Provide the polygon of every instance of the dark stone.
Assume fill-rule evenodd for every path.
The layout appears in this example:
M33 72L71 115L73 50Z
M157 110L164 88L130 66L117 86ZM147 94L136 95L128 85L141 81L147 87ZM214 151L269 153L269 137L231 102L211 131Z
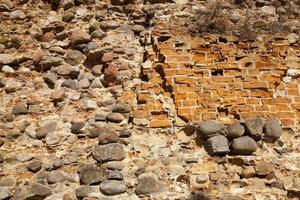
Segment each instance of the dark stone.
M36 172L40 170L42 166L41 162L39 160L35 160L31 162L30 162L27 167L28 170L35 173Z
M157 179L152 176L144 176L138 180L138 183L136 187L136 194L141 195L147 195L155 193L162 192L164 188L164 187Z
M232 141L231 146L231 153L237 154L248 155L249 155L256 151L258 147L256 142L255 141L255 140L248 136L244 136L237 138Z
M51 188L47 186L37 183L33 183L28 189L28 195L26 199L35 200L40 200L44 199L52 194Z
M268 119L265 124L264 127L264 131L265 135L264 135L266 138L275 139L275 140L279 138L282 134L283 131L282 130L279 120L275 119Z
M19 104L13 107L12 112L12 114L17 115L27 114L28 112L27 105L23 103Z
M222 135L215 135L217 136L210 137L205 143L205 148L208 153L214 155L222 155L226 154L230 151L229 148L228 141L226 137Z
M119 161L125 159L125 152L123 147L121 144L113 143L112 143L104 145L96 146L92 152L93 157L99 162L115 161Z
M108 195L116 195L121 194L126 192L128 188L127 187L122 181L112 180L106 180L108 181L103 181L100 185L100 189L103 194Z
M82 167L81 168L79 171L79 176L82 183L86 185L96 184L101 182L105 180L107 176L107 174L105 170L101 169L91 165L86 165Z
M226 127L222 124L220 124L213 121L203 121L198 123L197 130L198 134L203 137L206 138L213 134L215 134L220 132Z
M245 128L246 132L249 136L254 138L255 139L260 139L262 135L263 132L264 122L262 119L258 118L254 119L252 119L246 120L245 124Z
M228 127L226 131L226 135L231 138L241 137L244 133L245 131L244 126L243 126L239 123L237 122L233 124Z

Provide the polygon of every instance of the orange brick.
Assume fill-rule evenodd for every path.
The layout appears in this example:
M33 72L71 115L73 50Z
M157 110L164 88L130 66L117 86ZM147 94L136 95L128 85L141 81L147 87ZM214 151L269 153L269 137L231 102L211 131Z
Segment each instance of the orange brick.
M179 116L187 115L191 115L192 114L192 110L189 108L179 108L178 107L177 112Z
M288 89L287 92L288 90L288 95L293 96L299 96L299 90L297 89Z
M234 80L234 78L232 77L216 76L213 76L212 78L214 82L218 82L225 83L233 82Z
M150 82L155 83L161 84L163 81L161 78L162 77L151 77L150 80Z
M295 122L295 120L293 119L280 119L282 125L286 127L290 127L294 126Z
M136 110L134 111L133 112L133 117L136 118L148 118L150 115L150 113L146 111L142 110Z
M291 109L289 105L284 105L280 104L282 105L275 105L271 107L275 107L273 108L277 111L291 111Z
M295 113L293 112L278 112L277 115L279 118L295 118Z
M250 92L250 96L253 97L263 98L267 98L272 97L272 93L270 92L259 90L251 90Z
M255 118L260 117L264 117L264 114L261 112L247 112L243 113L240 113L240 116L243 118L241 119Z
M190 57L186 56L168 56L167 58L167 62L172 63L189 63L190 61Z
M256 105L255 108L256 111L269 111L269 106L267 105Z
M295 103L297 104L291 104L292 109L295 110L300 111L300 103Z
M246 98L246 103L249 104L258 104L260 101L260 99L254 98L248 98L247 100Z
M225 106L234 105L240 105L245 104L245 99L243 98L225 98L223 99L223 103Z
M153 128L161 128L168 127L172 126L172 122L169 120L151 120L149 124L150 127Z
M177 93L173 95L175 96L174 97L175 101L179 100L183 100L187 99L188 96L187 93Z
M165 70L165 75L168 76L173 76L177 75L177 70L173 69L169 69Z
M175 77L175 83L182 84L196 84L197 83L197 79L193 78L185 77Z
M215 120L217 117L216 113L203 113L202 116L202 120Z
M167 120L168 119L168 115L166 113L164 114L153 114L152 117L153 119L158 120Z
M199 97L197 93L188 93L187 96L188 99L197 99Z
M138 103L146 103L149 99L150 101L151 97L150 94L139 93L137 96Z
M277 97L279 98L274 98L262 99L262 103L265 104L269 104L273 105L274 104L287 103L291 103L291 99L284 97Z
M253 106L249 105L244 105L242 106L236 106L235 109L240 112L250 112L254 111L254 110Z
M265 82L252 82L250 83L242 83L244 89L267 89L268 87L267 83Z
M182 103L184 107L188 107L197 106L197 100L193 99L191 100L186 100L182 101Z

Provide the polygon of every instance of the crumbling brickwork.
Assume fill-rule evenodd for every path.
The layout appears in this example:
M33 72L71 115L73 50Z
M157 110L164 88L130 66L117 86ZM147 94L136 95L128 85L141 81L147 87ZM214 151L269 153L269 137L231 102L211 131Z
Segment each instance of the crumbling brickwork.
M143 66L142 75L146 81L141 84L137 99L141 105L135 117L148 117L150 120L149 127L167 127L172 125L171 114L164 108L163 103L157 97L161 94L172 99L176 109L176 115L185 121L212 120L230 121L234 119L243 119L259 117L268 118L278 118L284 127L289 127L295 129L299 128L300 116L299 77L291 77L285 82L288 70L300 70L300 47L289 43L288 39L272 36L266 36L262 38L263 42L243 42L232 36L208 36L204 38L179 35L167 36L161 29L152 31L152 44L147 53L148 65ZM142 116L140 110L144 111Z

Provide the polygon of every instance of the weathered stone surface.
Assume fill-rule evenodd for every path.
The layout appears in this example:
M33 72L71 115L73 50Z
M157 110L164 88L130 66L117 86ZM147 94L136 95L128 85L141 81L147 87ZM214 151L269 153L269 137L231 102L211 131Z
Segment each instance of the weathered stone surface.
M255 170L257 175L262 176L266 176L272 172L274 171L274 169L273 165L269 162L264 161L260 161L256 163L255 166Z
M82 30L75 30L77 31L73 31L70 37L71 44L74 45L85 43L89 42L91 39L91 37L86 31Z
M219 132L223 130L224 129L224 125L219 123L217 123L213 121L202 121L197 124L198 126L197 125L197 130L198 134L199 134L203 137L205 138L210 136L208 135L211 135Z
M140 178L136 187L136 193L139 195L145 194L147 195L155 193L162 192L164 189L164 187L161 182L156 179L155 177L151 176L145 176L141 178Z
M99 162L114 161L119 161L124 159L125 158L125 154L123 146L120 144L115 143L111 143L109 144L96 146L92 152L93 157Z
M255 140L248 136L243 136L238 138L237 138L232 141L231 146L231 153L240 154L244 154L246 155L251 154L256 151L258 147L256 142L255 141Z
M52 191L50 187L37 183L34 183L29 187L28 192L27 199L44 199L52 194Z
M222 135L215 135L217 136L210 137L205 143L205 148L209 154L216 155L222 155L227 154L230 150L229 151L229 146L228 141L226 137Z
M85 165L79 170L79 174L80 180L83 184L87 185L96 184L101 182L105 180L107 175L106 171L97 167L90 165Z
M41 162L39 160L35 160L31 162L30 162L27 167L28 170L35 173L36 172L40 170L42 166Z
M85 58L84 53L83 55L80 51L76 50L73 50L69 51L66 55L66 63L70 64L71 65L77 65L84 62Z
M282 135L283 131L281 127L280 122L276 119L268 119L265 124L264 126L264 130L265 136L266 138L277 139Z
M87 197L90 193L97 192L98 192L99 189L95 187L91 186L80 186L80 187L76 189L76 194L77 198L82 199L85 197Z
M235 123L229 126L226 131L226 135L229 137L234 138L239 137L243 135L245 131L243 126L239 123L237 123L239 122Z
M116 195L124 193L127 191L127 186L121 181L112 180L109 180L101 182L100 187L101 192L106 195Z
M57 170L52 170L54 171L50 171L47 176L47 180L49 184L50 182L50 184L60 182L65 180L65 178L63 174L59 171Z
M51 122L46 122L48 123L38 129L36 132L36 138L39 139L45 138L47 134L55 132L57 124L57 122L53 121L49 121Z
M130 113L132 110L130 106L131 105L129 105L126 103L119 103L115 105L112 110L113 112L124 113Z
M114 131L106 130L108 131L101 132L98 137L99 144L105 144L117 142L119 139L119 135Z
M245 123L246 133L255 139L260 139L262 135L263 132L264 122L262 119L258 118L254 119L245 120L247 121Z
M107 120L111 122L119 123L123 121L124 120L124 116L122 114L118 113L109 113L106 117Z
M28 112L27 105L23 103L19 104L13 107L12 112L12 114L17 115L27 114Z
M9 192L6 188L0 187L0 200L2 200L9 199L11 196Z
M79 133L81 130L85 125L85 121L81 120L74 120L72 121L71 122L71 129L72 133Z

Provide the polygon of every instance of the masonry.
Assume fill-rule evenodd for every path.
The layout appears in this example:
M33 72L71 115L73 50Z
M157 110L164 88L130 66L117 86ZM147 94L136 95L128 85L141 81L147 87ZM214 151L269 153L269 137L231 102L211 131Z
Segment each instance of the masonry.
M288 75L290 70L300 72L300 47L292 44L285 38L268 35L263 37L261 42L244 42L233 36L208 35L202 38L183 35L168 35L168 31L159 26L151 32L151 45L147 46L146 60L142 68L141 76L143 80L136 96L138 105L135 109L134 118L148 118L150 122L147 126L155 128L179 125L178 121L193 122L201 120L216 120L230 123L236 119L241 120L258 117L267 118L278 118L284 127L298 130L300 125L300 94L299 77ZM172 113L171 107L176 107ZM171 102L171 106L164 102Z

